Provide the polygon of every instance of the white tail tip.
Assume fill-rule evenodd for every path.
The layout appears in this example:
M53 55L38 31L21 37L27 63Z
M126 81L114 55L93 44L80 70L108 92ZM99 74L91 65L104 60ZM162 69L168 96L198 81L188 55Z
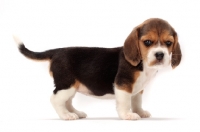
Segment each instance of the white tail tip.
M15 35L13 35L13 38L18 47L22 44L24 43L19 39L20 38Z

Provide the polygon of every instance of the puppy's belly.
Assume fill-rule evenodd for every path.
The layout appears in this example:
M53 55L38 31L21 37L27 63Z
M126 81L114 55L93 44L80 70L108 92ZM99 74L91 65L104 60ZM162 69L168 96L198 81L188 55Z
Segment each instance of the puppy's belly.
M89 96L100 99L115 99L115 95L113 94L106 94L102 96L97 96L92 93L85 85L81 84L80 84L77 90L77 92L78 92L87 96Z

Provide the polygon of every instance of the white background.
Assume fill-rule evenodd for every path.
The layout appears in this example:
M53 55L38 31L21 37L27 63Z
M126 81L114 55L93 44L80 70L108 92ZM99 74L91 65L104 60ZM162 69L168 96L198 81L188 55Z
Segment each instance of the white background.
M145 131L149 130L160 131L199 131L199 127L200 109L199 105L200 99L200 72L199 68L200 34L200 2L197 0L165 0L145 0L103 0L99 1L89 0L62 0L0 0L0 100L0 132L9 131L38 131L60 131L109 131L113 130L126 131ZM53 81L48 72L48 62L37 62L29 60L20 54L12 38L12 34L18 34L28 48L35 51L41 51L54 48L74 46L115 47L123 45L124 41L134 27L151 17L158 17L166 20L174 27L178 34L183 54L183 58L180 66L173 70L169 70L159 73L151 84L145 89L143 107L152 113L152 118L138 121L123 121L118 119L114 100L101 100L77 94L74 100L74 106L88 114L88 118L75 121L61 121L58 117L50 103L49 98L54 88Z

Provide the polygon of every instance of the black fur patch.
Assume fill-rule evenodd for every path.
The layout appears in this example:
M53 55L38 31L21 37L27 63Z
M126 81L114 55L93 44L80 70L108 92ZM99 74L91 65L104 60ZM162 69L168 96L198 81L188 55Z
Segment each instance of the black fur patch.
M51 63L50 64L50 70L53 74L55 89L53 92L55 94L60 90L69 88L75 83L76 79L86 86L93 94L97 96L101 96L107 94L114 94L114 82L120 85L124 83L133 83L133 79L132 76L134 71L142 70L141 62L137 67L132 66L129 62L128 63L125 59L122 47L114 48L96 48L78 47L62 48L50 50L42 52L34 52L29 50L22 44L19 48L20 52L26 56L32 59L40 60L45 59L50 59Z
M114 79L116 75L118 69L119 59L119 55L121 48L105 49L107 48L88 48L84 47L86 48L68 48L61 50L58 52L53 56L51 65L50 69L53 73L54 81L56 88L53 93L57 93L58 90L65 89L69 88L74 82L75 84L75 80L78 80L88 88L94 95L101 96L107 93L113 94L114 93L113 88Z
M19 45L19 51L27 57L31 59L41 60L46 59L51 59L54 54L60 50L61 49L54 49L42 52L35 52L31 51L25 47L25 46L23 43Z

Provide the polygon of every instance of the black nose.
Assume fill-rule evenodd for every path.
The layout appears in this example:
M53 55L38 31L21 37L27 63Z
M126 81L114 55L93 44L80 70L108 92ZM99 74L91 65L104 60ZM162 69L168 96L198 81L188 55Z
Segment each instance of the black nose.
M157 60L162 60L164 56L164 53L162 52L157 52L155 55Z

